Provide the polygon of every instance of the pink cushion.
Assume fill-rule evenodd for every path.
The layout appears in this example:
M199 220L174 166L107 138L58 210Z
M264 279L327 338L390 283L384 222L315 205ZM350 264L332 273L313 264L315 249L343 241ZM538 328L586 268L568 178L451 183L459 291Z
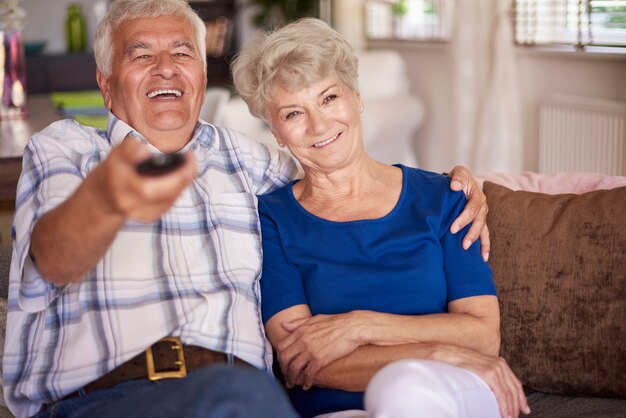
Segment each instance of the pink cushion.
M580 194L599 189L611 189L626 186L626 177L618 176L612 176L596 173L570 172L564 172L553 174L542 174L531 172L524 172L520 173L488 173L475 176L481 185L485 181L489 181L506 187L512 190L519 190L544 193L547 194L556 194L569 193Z

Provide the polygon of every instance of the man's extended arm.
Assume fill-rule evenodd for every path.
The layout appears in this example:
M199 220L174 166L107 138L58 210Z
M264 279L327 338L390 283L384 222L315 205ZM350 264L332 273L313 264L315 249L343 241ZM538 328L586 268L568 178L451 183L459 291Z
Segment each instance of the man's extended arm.
M137 141L127 139L112 151L108 157L88 175L86 179L67 200L41 217L34 227L31 240L31 255L44 279L59 285L80 281L86 272L94 266L103 256L126 220L130 218L143 221L152 221L157 219L171 206L182 191L195 177L196 170L194 160L188 156L184 166L170 174L157 177L148 177L138 174L135 168L137 163L149 155L149 151Z

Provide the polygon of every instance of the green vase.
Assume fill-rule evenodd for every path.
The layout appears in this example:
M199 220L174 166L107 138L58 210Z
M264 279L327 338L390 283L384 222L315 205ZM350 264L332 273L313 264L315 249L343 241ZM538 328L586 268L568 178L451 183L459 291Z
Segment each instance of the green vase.
M68 10L66 22L66 32L67 52L72 53L76 53L85 52L87 48L87 34L85 17L83 15L81 11L80 5L76 3L73 3L68 6Z

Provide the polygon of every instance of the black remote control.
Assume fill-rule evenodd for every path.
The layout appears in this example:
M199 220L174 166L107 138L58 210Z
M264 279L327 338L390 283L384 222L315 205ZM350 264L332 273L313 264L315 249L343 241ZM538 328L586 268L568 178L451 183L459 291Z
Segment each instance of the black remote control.
M176 153L170 153L168 154L156 154L148 158L137 165L137 171L143 175L156 176L169 173L175 170L184 164L185 160L184 154Z

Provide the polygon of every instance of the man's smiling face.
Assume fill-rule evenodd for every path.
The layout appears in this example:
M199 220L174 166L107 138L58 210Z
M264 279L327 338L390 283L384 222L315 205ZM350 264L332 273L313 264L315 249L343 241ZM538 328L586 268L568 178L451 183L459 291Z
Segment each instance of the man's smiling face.
M153 144L164 151L174 151L181 148L190 139L203 102L206 85L206 76L203 65L204 56L198 53L192 25L182 17L160 17L152 19L133 19L122 22L112 36L112 74L108 78L99 73L98 77L101 89L105 98L105 104L117 117L126 122L148 138ZM175 147L173 143L163 149L163 143L168 137L178 143Z

